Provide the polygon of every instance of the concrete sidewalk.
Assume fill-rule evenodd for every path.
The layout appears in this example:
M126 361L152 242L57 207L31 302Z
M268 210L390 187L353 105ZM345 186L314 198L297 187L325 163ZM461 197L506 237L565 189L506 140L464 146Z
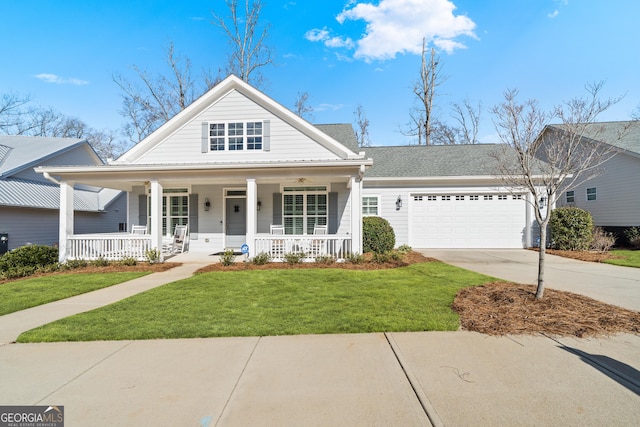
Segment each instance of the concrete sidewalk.
M169 261L176 262L182 262L182 265L163 272L155 273L116 285L28 309L0 316L0 346L15 341L21 333L34 328L69 316L87 311L113 303L128 297L165 284L192 276L195 271L213 262L211 258L195 257L189 257L185 253L183 257L177 256Z
M582 294L601 301L640 312L640 269L628 267L617 266L601 263L587 262L546 254L545 287ZM516 249L507 250L489 249L425 249L420 251L424 256L435 258L443 262L473 271L514 282L526 284L537 284L538 253L530 250Z
M605 339L551 339L542 336L492 337L470 332L435 332L431 333L406 333L298 336L72 343L14 344L0 347L0 405L64 405L67 425L242 426L361 426L376 425L429 426L493 426L497 425L576 426L637 426L640 422L640 336L622 335Z

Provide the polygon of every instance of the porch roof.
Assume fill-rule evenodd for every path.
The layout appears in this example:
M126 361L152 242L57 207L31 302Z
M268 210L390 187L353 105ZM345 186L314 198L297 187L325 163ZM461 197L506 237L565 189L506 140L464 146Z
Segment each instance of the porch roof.
M259 182L278 182L284 177L298 178L330 177L347 179L353 175L364 175L364 169L374 162L370 159L347 159L349 160L295 161L263 161L235 163L227 162L222 163L154 164L115 164L95 166L43 166L35 168L35 172L42 173L49 179L55 181L61 180L129 191L133 187L154 178L169 183L178 183L187 181L191 184L203 184L215 182L225 182L243 180L249 177L255 178Z

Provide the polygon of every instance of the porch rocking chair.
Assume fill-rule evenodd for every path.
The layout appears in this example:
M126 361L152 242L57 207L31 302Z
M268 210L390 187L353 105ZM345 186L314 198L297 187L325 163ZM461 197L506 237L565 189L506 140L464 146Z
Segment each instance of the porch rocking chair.
M170 243L162 247L162 252L166 254L170 254L183 253L187 243L188 235L188 225L176 225L174 231L172 239Z
M271 249L270 253L271 257L276 259L280 259L284 258L285 250L285 239L271 240ZM270 233L273 235L285 235L284 225L270 225Z

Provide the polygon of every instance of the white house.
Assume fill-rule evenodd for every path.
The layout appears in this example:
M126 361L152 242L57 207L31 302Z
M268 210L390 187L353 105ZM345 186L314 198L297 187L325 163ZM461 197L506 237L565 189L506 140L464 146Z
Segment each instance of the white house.
M523 247L531 245L531 216L525 194L512 194L500 188L499 181L487 171L492 145L433 147L382 147L359 149L351 125L312 125L235 76L231 75L114 162L101 166L45 166L36 169L60 183L61 200L60 235L61 260L83 256L81 248L95 247L97 241L107 237L79 235L74 229L71 203L74 193L73 184L102 186L126 191L128 195L128 223L146 225L149 232L144 248L159 248L177 225L189 225L189 250L216 253L228 248L238 249L244 245L250 257L265 251L277 256L290 251L303 251L310 255L331 254L339 257L351 252L361 252L362 215L379 215L389 220L396 231L398 245L406 243L415 247ZM103 244L112 254L123 246L118 237L110 236L111 243Z
M596 177L574 188L569 189L558 202L558 206L574 206L589 211L594 219L594 224L622 236L624 229L634 226L640 226L640 123L627 121L592 123L586 130L584 138L593 137L590 142L594 144L607 144L612 145L619 151L602 165L603 173Z
M47 180L40 174L33 171L34 166L69 165L99 165L103 163L86 140L66 138L52 138L21 136L0 136L0 234L8 235L8 250L32 243L37 244L52 245L58 243L59 217L59 201L60 191L58 185ZM76 196L73 203L75 230L80 233L97 232L117 232L126 226L126 194L109 189L83 186L78 186L75 192Z

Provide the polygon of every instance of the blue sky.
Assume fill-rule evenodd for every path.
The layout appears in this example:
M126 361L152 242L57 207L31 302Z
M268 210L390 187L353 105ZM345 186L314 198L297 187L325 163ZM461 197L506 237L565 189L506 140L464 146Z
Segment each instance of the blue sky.
M356 106L362 105L369 121L372 145L400 145L414 142L399 132L409 122L409 111L415 100L410 88L418 76L422 37L438 48L447 80L441 85L437 113L444 121L450 120L450 103L468 99L483 106L480 136L483 142L496 142L489 109L501 101L504 89L519 88L522 99L534 98L547 108L573 97L585 95L584 84L605 79L604 96L626 95L623 100L600 118L604 120L626 120L640 103L640 24L640 1L624 0L376 0L370 2L349 0L264 0L262 21L271 25L269 44L274 49L276 65L263 70L267 82L264 92L288 108L293 108L298 93L308 92L314 123L354 123ZM228 49L225 37L211 24L212 12L227 14L223 0L141 1L2 0L0 94L11 92L32 97L34 104L51 107L98 129L118 129L122 124L120 91L111 78L116 72L133 78L128 67L134 64L151 72L163 70L164 49L172 40L177 52L191 59L195 75L202 69L216 70L225 65Z

